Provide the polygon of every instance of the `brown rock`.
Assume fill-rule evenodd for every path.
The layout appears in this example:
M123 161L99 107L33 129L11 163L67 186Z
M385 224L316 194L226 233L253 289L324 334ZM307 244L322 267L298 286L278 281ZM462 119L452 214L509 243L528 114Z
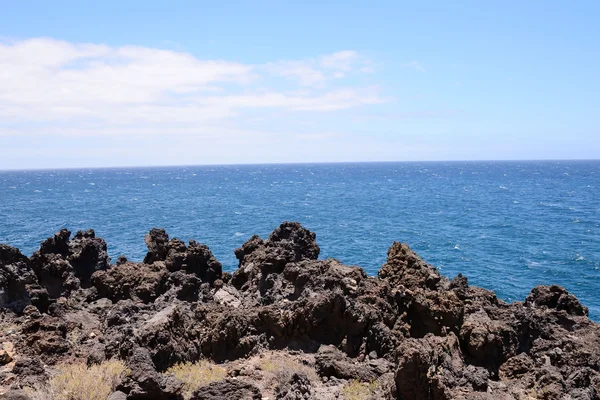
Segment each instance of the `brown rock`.
M343 353L332 346L322 346L315 357L317 373L324 377L335 377L340 379L355 380L363 382L371 382L377 377L373 371L369 368L368 364L358 362L349 358Z
M194 392L190 398L190 400L222 400L226 399L231 400L262 400L262 395L259 389L255 386L238 380L228 379L220 382L215 382L201 387Z
M526 299L525 304L530 307L544 307L550 309L555 309L559 311L563 310L569 313L567 314L581 316L588 315L588 311L587 307L582 306L575 296L569 293L563 288L556 285L550 286L538 286L534 288Z

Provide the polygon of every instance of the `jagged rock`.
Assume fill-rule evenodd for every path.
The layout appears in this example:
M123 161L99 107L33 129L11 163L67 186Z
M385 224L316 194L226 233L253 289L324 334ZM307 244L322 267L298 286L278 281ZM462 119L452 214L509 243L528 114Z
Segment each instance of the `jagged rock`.
M256 327L262 325L258 310L229 309L225 309L221 307L214 309L210 309L200 306L195 310L195 318L202 327L199 343L201 351L204 355L213 359L219 362L237 359L249 355L257 346L261 342L261 336Z
M193 337L195 332L193 328L192 314L180 306L175 305L171 305L153 316L142 324L140 328L134 332L138 344L144 348L149 350L154 364L158 369L162 371L175 364L187 361L197 360L199 356L198 349Z
M61 229L59 232L55 233L53 237L48 238L41 243L39 251L40 254L56 254L64 256L67 256L69 251L69 240L71 233L68 229Z
M126 376L117 389L127 394L127 399L183 400L182 389L184 384L177 380L172 376L168 375L163 375L157 372L151 358L149 351L142 348L136 348L127 362L130 373Z
M190 398L190 400L222 400L226 399L231 400L262 400L262 395L259 389L254 385L236 380L230 379L223 380L225 381L216 382L200 387L194 392Z
M45 373L45 369L41 362L36 357L28 359L29 358L22 358L17 361L13 367L12 372L18 376L37 375L41 375Z
M448 400L452 399L450 389L458 384L457 377L462 376L464 366L457 337L452 332L448 337L442 337L428 336L421 339L408 339L400 344L398 350L398 365L396 373L396 388L399 399Z
M32 255L31 262L36 272L40 285L45 288L48 294L51 299L56 299L60 297L68 297L73 292L81 287L81 282L75 275L75 271L72 265L60 254L36 252Z
M437 335L441 335L445 332L453 331L456 333L461 323L464 313L464 306L457 294L453 291L434 291L417 288L413 292L404 292L402 300L407 309L406 321L410 324L410 335L413 337L422 337L429 333Z
M532 289L531 294L525 299L525 304L530 307L544 307L550 309L555 309L559 311L566 311L568 314L580 316L588 315L588 311L587 307L582 306L576 297L569 293L563 288L556 285L550 286L538 286Z
M166 258L165 264L170 271L175 271L184 270L194 274L199 277L202 281L212 283L222 275L222 266L215 258L209 248L205 245L200 244L193 240L190 240L187 248L181 240L177 239L173 239L168 244L168 252Z
M379 278L387 281L394 287L403 286L409 289L425 288L430 289L436 289L442 278L437 269L428 265L414 252L410 248L407 244L394 242L388 251L387 263L383 265L378 274Z
M320 249L316 242L316 234L304 228L300 223L294 222L283 222L280 226L273 231L266 242L267 247L286 247L292 257L289 261L316 260L320 254Z
M169 302L173 298L192 302L200 300L202 289L202 280L194 274L188 273L184 271L176 271L166 275L163 284L165 301Z
M50 297L54 299L63 296L67 296L73 291L80 287L80 281L75 276L74 269L67 259L69 252L69 240L71 232L66 229L62 229L51 237L42 242L38 251L34 252L31 258L31 264L37 276L39 282L48 292Z
M31 354L35 354L42 358L47 363L54 364L60 359L61 355L68 352L70 348L67 338L67 326L63 320L59 318L44 315L37 318L31 319L25 322L22 327L23 343L20 344L27 346L23 350Z
M588 319L586 310L573 295L558 286L535 287L525 301L507 304L490 291L471 286L462 274L448 281L404 244L394 243L377 277L368 277L362 269L345 265L333 259L320 260L315 235L296 223L283 223L265 241L255 235L235 251L240 264L235 274L224 273L208 248L192 240L188 244L169 238L164 230L152 229L146 238L148 253L143 264L121 258L109 268L105 242L92 231L78 232L71 241L69 231L62 230L42 243L39 250L29 259L10 246L0 246L0 340L15 343L13 360L0 369L0 388L43 385L58 363L83 362L94 365L111 358L126 360L132 375L124 378L114 396L131 399L181 399L181 382L160 373L177 363L208 358L218 362L248 363L267 352L285 351L325 377L308 383L300 373L279 387L278 399L329 398L349 380L392 382L389 399L524 399L534 395L541 398L597 399L600 395L600 327ZM262 369L232 367L229 375L241 378L208 385L195 393L196 398L260 398L260 389L246 383L261 378ZM388 389L376 392L372 397L383 398Z
M516 355L519 345L516 331L503 321L492 321L484 310L480 310L479 312L470 314L462 326L460 333L461 340L465 350L465 354L469 356L474 365L486 367L491 371L496 371L505 360Z
M37 289L37 295L41 304L49 303L51 299L56 299L62 296L67 297L81 287L88 287L90 283L90 277L94 272L108 268L110 260L107 254L107 246L104 240L96 237L94 230L78 231L73 240L69 240L71 232L63 228L53 236L41 243L40 249L31 256L31 265L37 276L39 284L47 291L47 295Z
M312 393L311 384L308 378L304 374L294 373L288 382L281 388L280 388L276 398L278 400L314 400L315 398Z
M115 302L120 300L129 299L146 303L150 303L165 292L164 282L169 272L164 265L160 263L148 264L139 264L128 262L122 264L114 266L108 270L95 272L91 278L92 283L97 290L99 297L105 297Z
M37 279L29 264L29 259L23 255L18 249L5 245L0 245L0 309L7 308L19 313L28 305L32 303L31 294L31 290L37 283Z
M169 248L168 249L169 238L165 230L161 229L153 228L145 237L145 242L148 248L148 252L144 259L144 263L150 264L157 261L165 261Z
M240 307L242 304L239 293L235 288L231 287L225 287L217 290L214 295L214 300L218 303L229 307L236 308Z
M322 346L316 356L316 369L318 374L324 377L335 377L340 379L355 380L366 382L372 381L377 377L369 367L368 365L351 360L343 353L332 346Z
M97 290L99 297L106 297L114 301L129 299L146 303L154 302L158 297L167 293L181 300L192 301L197 301L203 282L212 284L215 280L220 279L222 274L222 266L215 258L208 247L190 239L188 247L179 239L168 240L168 236L164 230L153 228L146 237L146 242L149 250L143 263L135 263L128 261L124 257L119 259L118 263L110 269L96 272L91 276L91 282Z
M266 241L255 235L234 252L239 262L239 269L233 274L232 282L237 288L241 288L246 282L256 279L259 273L264 277L270 273L280 273L287 263L305 260L316 260L321 250L315 241L316 235L302 227L299 223L284 222L274 231Z
M530 372L534 369L534 362L528 354L522 353L510 358L504 363L502 365L500 369L500 377L507 380L521 377L521 376Z
M96 238L94 230L91 229L87 231L78 231L74 237L69 243L69 251L68 260L75 270L75 274L80 280L82 284L89 285L90 278L94 272L107 269L110 265L110 259L107 253L107 244L102 238Z
M48 375L44 366L40 360L36 357L29 358L21 357L15 363L12 369L12 373L17 377L20 387L35 387L41 384L47 380Z

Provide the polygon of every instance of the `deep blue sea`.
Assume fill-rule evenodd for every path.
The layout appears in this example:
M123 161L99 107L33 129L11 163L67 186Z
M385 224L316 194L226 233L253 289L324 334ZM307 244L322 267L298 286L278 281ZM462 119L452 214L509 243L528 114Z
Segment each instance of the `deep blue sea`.
M450 277L463 272L472 283L493 290L506 301L523 300L534 285L555 283L562 285L579 297L590 309L590 316L600 322L600 161L523 162L375 163L337 164L217 166L0 172L0 242L16 246L29 256L44 238L63 227L73 230L94 228L98 236L106 238L113 261L121 253L134 260L141 260L146 252L144 237L151 227L164 227L171 236L186 240L192 238L209 245L226 270L233 270L238 265L232 251L256 232L264 238L285 219L299 221L316 233L322 257L334 257L345 263L361 266L374 275L386 258L386 251L394 240L406 242L424 258Z

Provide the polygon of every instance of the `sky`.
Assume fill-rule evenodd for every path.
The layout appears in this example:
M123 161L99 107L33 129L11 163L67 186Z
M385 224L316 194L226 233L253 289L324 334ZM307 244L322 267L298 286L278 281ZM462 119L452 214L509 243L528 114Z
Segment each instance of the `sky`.
M0 169L309 162L552 159L600 159L600 2L596 1L330 1L110 1L0 1Z

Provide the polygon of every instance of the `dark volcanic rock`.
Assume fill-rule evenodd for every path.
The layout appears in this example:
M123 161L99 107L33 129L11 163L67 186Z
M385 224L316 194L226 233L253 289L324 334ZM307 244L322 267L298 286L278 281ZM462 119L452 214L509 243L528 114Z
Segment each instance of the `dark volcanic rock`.
M168 253L169 247L168 249L169 237L164 229L153 228L145 237L145 242L148 248L148 252L144 259L144 263L150 264L157 261L165 261Z
M23 337L23 344L27 347L26 352L37 355L47 363L53 364L59 360L62 355L68 352L70 347L67 338L67 324L60 318L45 315L30 319L23 324L21 330Z
M460 333L461 340L466 354L474 365L487 367L491 371L497 371L501 364L509 358L517 354L519 345L516 330L512 328L504 321L497 321L490 319L486 312L482 310L476 313L470 314L462 326Z
M28 305L32 304L32 289L37 288L37 279L35 274L29 265L29 259L20 253L18 249L5 245L0 245L0 309L7 308L19 313Z
M146 303L153 302L162 295L169 293L176 298L188 301L197 301L200 295L202 283L212 284L222 276L222 266L215 258L208 247L190 239L188 247L180 239L173 239L169 241L166 232L161 229L152 229L146 238L149 250L144 263L134 263L120 257L117 264L106 270L101 270L94 273L91 278L91 282L98 292L98 297L106 297L114 301L129 299Z
M69 240L71 232L63 229L41 243L40 249L31 256L31 265L37 276L39 283L47 292L47 296L38 291L36 296L42 300L46 297L50 300L56 299L62 296L67 297L82 287L90 287L90 277L96 271L104 270L109 267L110 260L107 254L107 246L104 240L96 237L94 230L78 231L73 240Z
M304 374L294 373L290 379L279 391L276 398L278 400L316 400L312 393L311 384L308 378Z
M95 233L93 229L86 231L78 231L73 239L69 243L69 254L68 259L75 271L75 274L84 285L89 285L90 278L94 272L107 269L111 263L107 253L107 244L103 239L95 237Z
M374 380L377 376L369 367L367 363L361 363L351 359L334 347L330 346L322 346L316 357L316 369L319 374L324 377L333 377L350 380L358 380L364 382L369 382Z
M431 289L436 289L442 278L437 270L424 262L417 254L412 251L408 245L402 243L394 242L388 251L387 263L383 265L378 274L379 278L387 280L393 287L401 285L409 289L424 288Z
M255 386L248 383L230 379L219 382L215 382L199 388L191 396L190 400L261 400L262 396L260 390Z
M287 263L305 260L316 260L321 250L315 241L316 235L302 227L299 223L289 222L283 222L270 236L265 242L255 235L234 252L239 262L239 269L233 274L232 283L240 289L247 281L254 279L259 271L265 276L270 273L280 273Z
M143 323L136 332L137 343L150 351L153 362L157 369L162 371L177 363L197 360L199 356L198 348L194 341L195 330L192 328L194 324L193 315L181 306L174 305L170 305Z
M55 233L53 237L48 238L41 243L39 251L40 254L56 254L64 256L68 256L69 250L69 240L71 233L68 229L61 229L59 232Z
M166 267L171 271L176 271L183 270L194 274L204 282L208 282L212 284L215 280L220 278L222 274L222 266L215 258L209 248L205 245L200 244L193 240L190 240L187 248L181 240L177 239L173 239L168 244L168 251L165 263Z
M129 262L125 262L104 271L99 271L93 274L91 278L91 282L97 290L99 297L105 297L113 301L129 299L145 303L152 302L165 291L164 284L168 271L164 265L159 263L151 264L138 264Z
M16 361L12 369L12 373L16 376L19 382L18 386L25 387L35 387L47 380L48 374L40 360L36 357L30 358L22 357Z
M452 334L450 336L444 337L429 336L421 339L409 339L401 343L398 349L398 366L396 374L396 385L399 399L429 399L434 400L451 399L450 389L458 385L458 380L462 375L465 367L462 358L457 337Z
M530 307L544 307L561 311L565 310L568 314L581 316L588 315L588 311L587 307L582 306L576 297L569 293L563 288L556 285L550 286L538 286L532 289L531 293L526 299L525 304Z
M118 388L118 390L127 393L127 399L183 400L182 390L183 384L171 376L159 374L156 370L153 363L149 352L145 349L141 348L137 348L128 360L127 365L130 371Z
M114 357L126 361L130 371L111 398L144 399L182 399L182 383L162 372L178 363L208 358L222 363L286 349L324 378L309 381L301 371L292 371L290 381L278 383L277 399L309 399L337 392L348 380L382 383L386 387L373 397L391 399L600 399L600 327L587 318L587 309L571 294L559 286L536 286L524 302L507 304L487 290L471 286L462 274L449 281L404 244L394 242L377 277L368 277L361 268L346 266L334 259L320 260L315 235L297 223L285 222L265 240L255 235L234 252L240 264L234 274L224 273L209 248L190 239L189 243L169 238L163 229L152 229L146 237L149 252L141 264L120 257L115 265L109 265L105 242L92 231L79 232L70 240L70 232L63 229L45 241L29 259L10 246L0 245L0 352L6 342L11 353L0 368L0 389L38 386L49 378L55 365L77 361L95 365ZM244 380L261 378L256 369L244 372L236 366L235 378L213 383L194 391L193 399L260 399L262 384L253 385Z

